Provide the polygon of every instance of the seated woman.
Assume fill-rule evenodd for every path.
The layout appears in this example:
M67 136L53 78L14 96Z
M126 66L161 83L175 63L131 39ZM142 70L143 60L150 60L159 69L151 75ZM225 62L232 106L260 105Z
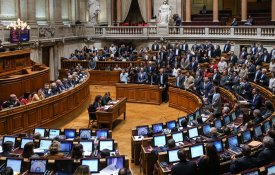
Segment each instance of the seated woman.
M50 146L49 149L49 154L45 155L44 157L48 159L60 159L64 158L64 154L59 152L60 148L60 143L58 141L54 141Z
M25 144L24 147L23 152L20 157L25 158L35 158L40 157L36 154L34 154L34 144L33 142L29 142Z
M21 104L26 105L30 103L31 103L32 100L31 93L27 92L25 92L23 98L20 100Z
M40 89L36 92L38 93L33 93L32 100L33 101L40 101L44 99L45 99L45 97L43 93L42 89Z
M74 159L79 159L83 158L83 145L81 144L77 144L73 146L71 158Z
M106 92L104 96L102 97L101 104L103 106L107 105L109 101L113 101L112 100L110 96L110 92Z
M0 153L0 157L13 157L13 154L11 153L13 145L13 142L9 141L7 141L3 143L2 146L2 151L4 152Z
M98 95L94 98L96 99L94 100L93 104L89 105L88 109L89 115L90 120L96 120L96 116L95 112L100 109L101 106L102 96Z

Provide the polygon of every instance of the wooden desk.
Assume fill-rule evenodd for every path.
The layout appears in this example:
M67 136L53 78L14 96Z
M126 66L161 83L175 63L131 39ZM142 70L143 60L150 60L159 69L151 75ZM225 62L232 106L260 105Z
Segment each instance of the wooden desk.
M130 102L145 103L152 104L156 104L158 105L162 103L162 90L164 89L160 89L159 86L155 85L137 84L125 84L120 83L116 84L116 92L117 98L126 97L127 97L129 103Z
M201 99L196 95L193 93L182 89L171 87L169 87L169 107L172 107L181 110L185 111L187 113L194 113L197 109L201 108L203 103Z
M76 85L74 88L57 95L53 96L41 101L35 102L30 104L17 107L0 111L0 135L10 135L25 132L31 132L36 127L48 127L53 128L62 126L65 122L70 120L78 116L83 110L87 108L90 96L89 87L89 80L90 76L88 72L88 76L86 80L80 84Z
M115 121L115 120L119 118L121 114L124 114L124 121L126 118L126 106L127 98L121 98L118 103L117 103L112 107L110 108L106 111L98 110L96 113L98 125L99 129L101 126L101 124L107 124L109 125L109 129L112 130L113 124Z
M120 82L120 71L113 71L97 70L89 70L90 74L90 84L93 85L106 85L110 86L112 85L114 86L117 85L115 84Z

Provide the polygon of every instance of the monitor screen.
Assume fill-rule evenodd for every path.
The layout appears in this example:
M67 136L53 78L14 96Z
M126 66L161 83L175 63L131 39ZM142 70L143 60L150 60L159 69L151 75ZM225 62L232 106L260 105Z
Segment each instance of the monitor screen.
M225 116L224 118L224 122L225 126L229 124L230 122L230 116Z
M86 152L93 152L93 146L94 148L93 141L80 141L79 144L81 144L83 147L83 151Z
M37 133L41 133L39 134L43 137L45 137L46 133L46 129L44 128L35 128L34 130L34 134Z
M191 146L190 149L190 154L192 159L197 158L203 155L204 155L203 145L194 145L196 146Z
M138 137L139 136L144 136L148 134L149 128L148 126L140 126L136 128L137 130Z
M82 159L81 161L81 165L85 165L89 166L90 171L91 173L95 173L99 172L99 159L97 158L94 158L90 159Z
M272 124L275 123L275 116L273 116L272 119Z
M233 121L237 120L236 119L236 113L234 111L231 115L232 122Z
M51 144L52 144L52 140L46 139L40 139L39 144L39 148L42 149L48 150Z
M195 115L197 119L200 115L200 110L197 110L195 114Z
M182 126L181 123L182 120L187 119L184 117L182 117L178 119L179 126L181 127Z
M69 152L73 149L72 148L73 143L70 141L61 141L60 144L60 152Z
M172 133L172 137L175 141L176 142L183 142L183 133L181 132L177 132L179 133Z
M152 127L153 133L161 133L163 129L163 124L161 123L157 123L159 124L153 124Z
M213 141L212 143L216 148L217 152L222 152L223 150L223 145L222 140L216 140L218 141Z
M47 168L47 160L45 159L30 159L30 170L29 168L30 173L37 173L41 174L39 173L44 174L46 172Z
M228 147L232 149L233 148L239 146L238 140L237 136L231 136L233 137L228 137Z
M188 130L189 139L190 138L198 137L198 131L197 126L196 128L192 128Z
M113 151L114 149L114 140L99 140L99 151L101 151L105 149L107 149Z
M206 124L208 125L204 125L203 128L203 134L205 135L209 135L210 131L210 127L211 129L210 124Z
M15 146L16 138L17 137L9 136L4 136L3 141L4 144L5 142L9 141L13 143L13 148Z
M113 166L118 170L122 168L124 168L124 164L125 160L124 156L117 156L115 157L107 157L106 160L107 166L113 165L111 166Z
M102 129L100 130L96 130L96 136L100 139L104 139L108 138L108 132L110 132L106 129Z
M89 129L80 129L79 131L79 135L80 139L90 139L92 135L91 132L91 130Z
M251 133L248 129L247 131L246 131L242 133L243 143L246 143L252 140Z
M23 138L22 137L21 142L20 148L23 149L26 143L30 142L34 142L35 141L31 138Z
M74 164L74 160L70 159L62 159L60 160L56 159L54 165L54 171L58 174L72 174L73 172Z
M257 125L254 129L254 131L255 137L259 137L263 135L262 130L260 124L258 127Z
M53 138L52 139L60 135L60 129L50 129L49 132L49 138Z
M6 167L11 167L13 170L14 174L20 173L22 168L22 164L23 160L22 159L18 159L8 158L6 160Z
M189 114L187 117L189 121L193 121L195 119L194 114Z
M74 129L64 129L64 134L66 138L67 139L71 139L76 137L76 130Z
M263 128L265 133L269 131L267 130L270 130L271 126L270 127L270 122L269 121L265 121L263 124Z
M218 130L219 129L222 127L222 123L220 119L216 119L218 120L215 120L215 126Z
M265 168L267 169L267 175L273 175L271 174L275 173L275 165Z
M179 162L180 161L178 157L178 153L177 155L179 149L172 149L174 150L169 150L167 151L168 157L168 162L171 163Z
M168 121L170 122L166 122L166 125L167 129L171 129L170 130L174 128L175 126L176 128L176 121Z
M246 172L248 173L244 173L241 175L259 175L259 171L257 169L256 171Z
M155 148L156 147L161 147L166 145L166 136L164 135L160 135L158 136L154 136L153 139Z

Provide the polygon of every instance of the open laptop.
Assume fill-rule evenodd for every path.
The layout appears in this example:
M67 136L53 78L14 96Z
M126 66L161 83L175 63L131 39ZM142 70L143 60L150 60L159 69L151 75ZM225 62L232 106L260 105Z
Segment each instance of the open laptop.
M271 129L270 121L268 120L264 122L263 123L262 128L265 134L266 133Z
M154 124L153 123L152 128L154 134L161 133L162 133L163 129L163 123L156 123L158 124Z
M64 129L64 134L66 139L69 140L73 140L76 136L76 129Z
M11 167L13 170L14 174L18 174L22 172L23 159L17 158L6 158L6 167Z
M37 133L41 133L39 134L43 137L47 136L46 135L46 129L44 128L35 128L33 134Z
M241 148L239 146L238 136L236 135L232 135L234 136L231 136L227 138L228 146L228 151L229 153L238 155L241 154Z
M49 133L47 134L49 134L49 138L53 139L58 136L60 135L61 131L60 129L49 129Z
M183 132L175 132L177 133L172 133L171 135L174 140L175 140L176 144L176 146L178 146L182 144L183 146L184 139Z
M202 126L203 135L207 137L211 136L210 135L210 130L211 128L210 124L206 124Z
M275 163L272 163L272 164L265 166L266 171L267 175L271 175L275 173Z
M162 147L166 145L167 144L167 140L166 135L156 135L158 136L153 136L153 146L156 147Z
M83 155L85 156L89 156L93 153L94 149L94 145L93 141L89 140L82 140L84 141L79 141L79 145L80 143L83 147L83 151L84 151Z
M25 144L29 142L34 142L34 139L32 138L21 138L21 140L20 149L24 149Z
M242 175L260 175L260 170L258 168L254 168L254 169L247 170L240 173Z
M53 141L50 139L40 139L39 142L39 149L41 149L48 150Z
M112 156L110 157L106 157L106 168L107 166L111 166L113 167L117 170L121 169L125 167L125 157L123 156Z
M261 125L257 125L259 126L255 126L254 129L253 128L255 138L257 138L257 139L261 137L262 136L263 136L262 128Z
M99 168L100 162L99 158L90 158L88 159L81 159L81 165L85 165L89 166L90 173L97 173L99 172Z
M114 140L112 139L108 139L104 140L99 140L98 147L99 147L99 151L101 151L105 149L107 149L111 151L114 151L115 147L114 149Z
M172 121L170 121L166 122L166 128L170 130L176 127L176 121L174 120Z
M8 141L12 142L13 144L13 148L15 146L16 142L16 140L17 138L13 136L4 136L3 139L2 144Z
M43 174L47 171L47 167L48 161L47 159L30 159L30 164L28 174Z
M61 141L60 144L60 152L61 152L66 156L68 156L69 155L71 151L73 146L73 142L71 141Z
M218 140L210 142L215 146L218 153L220 153L224 151L223 144L222 140Z
M214 124L217 129L221 129L222 127L222 121L220 119L216 119L214 122Z
M179 148L175 148L177 149L171 149L167 150L168 159L168 163L170 164L179 162L180 161L178 157L178 154L177 154L179 150Z
M146 136L148 134L149 130L149 129L148 125L143 125L145 126L138 126L136 127L137 131L137 135L140 136Z
M190 159L195 159L200 157L204 155L204 145L202 144L198 144L200 145L194 145L189 147L190 153Z
M101 139L105 139L109 138L109 133L108 135L109 130L107 129L98 129L100 130L96 130L96 134L97 138Z
M230 116L228 115L223 117L224 126L228 126L226 125L230 124L231 120L230 122Z
M252 141L252 136L250 130L247 130L241 133L242 141L243 144L247 144Z
M191 139L195 139L199 136L198 132L198 128L196 127L188 129L188 137Z
M92 131L89 129L79 129L79 135L80 139L90 139L92 136Z

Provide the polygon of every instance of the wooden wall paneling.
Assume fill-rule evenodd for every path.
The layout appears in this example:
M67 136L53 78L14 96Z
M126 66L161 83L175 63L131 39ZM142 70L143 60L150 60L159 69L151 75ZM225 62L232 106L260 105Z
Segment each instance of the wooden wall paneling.
M11 116L11 120L12 126L11 128L12 134L19 133L23 131L24 127L24 113L19 113L21 114L17 114L13 116Z
M2 118L4 119L0 119L0 135L4 135L8 134L7 130L8 132L8 123L6 118Z
M38 113L38 109L34 109L27 112L29 113L26 115L27 120L28 119L26 124L28 125L24 127L27 128L35 128L33 127L37 126L39 119L40 118Z

